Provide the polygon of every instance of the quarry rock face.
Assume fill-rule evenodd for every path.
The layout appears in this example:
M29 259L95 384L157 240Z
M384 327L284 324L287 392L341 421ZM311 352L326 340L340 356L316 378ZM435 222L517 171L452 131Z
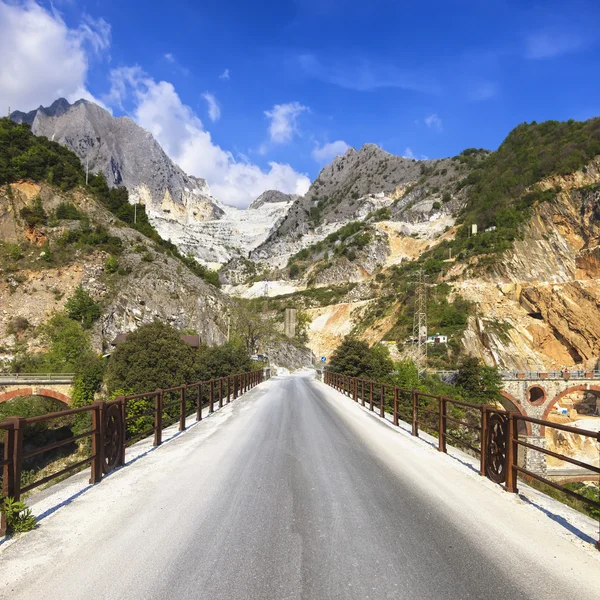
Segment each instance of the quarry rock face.
M286 215L289 208L298 197L272 190L264 192L247 210L240 210L220 202L212 196L206 180L188 175L171 160L151 134L127 117L114 117L105 109L89 101L80 100L71 105L66 99L59 99L47 108L41 107L28 113L16 111L10 115L15 122L30 124L33 134L44 136L69 148L80 158L82 165L93 173L103 172L110 186L124 186L128 189L130 202L145 205L149 219L163 238L171 240L184 254L191 254L202 263L212 266L220 266L235 257L247 257L249 252L262 243Z

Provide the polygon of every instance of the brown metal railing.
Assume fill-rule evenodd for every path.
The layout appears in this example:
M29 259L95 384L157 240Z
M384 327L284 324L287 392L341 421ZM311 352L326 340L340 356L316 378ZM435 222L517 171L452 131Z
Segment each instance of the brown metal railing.
M519 447L544 454L600 475L600 458L598 466L535 445L519 438L519 430L526 430L525 423L533 424L581 436L593 440L600 445L600 432L594 432L525 416L518 412L508 412L497 409L490 405L481 405L454 400L446 396L429 394L418 390L410 390L384 383L325 371L323 382L348 395L371 411L377 410L380 417L387 418L385 410L386 406L391 410L393 424L398 426L401 419L410 425L412 435L418 438L420 429L427 431L438 438L438 451L446 453L448 444L462 446L478 457L480 462L480 474L499 484L503 484L506 491L514 493L518 492L517 479L519 474L525 478L534 479L600 511L600 502L586 497L519 464ZM595 545L600 551L600 541Z
M11 417L0 423L0 439L4 441L4 455L0 463L2 471L2 490L0 504L7 496L19 500L22 495L42 485L87 465L91 465L90 483L96 483L117 467L125 464L125 453L126 447L153 434L153 446L159 446L162 442L162 430L179 421L179 431L185 430L187 417L195 413L197 422L202 420L202 411L207 405L210 413L214 412L216 402L219 408L265 380L263 369L255 371L237 374L145 393L118 397L111 401L96 402L91 405L29 418ZM22 487L22 470L24 461L58 448L90 438L90 453L84 459ZM91 421L91 426L83 432L39 448L24 451L24 428L36 423L47 422L75 415L86 415ZM0 535L7 531L3 512L0 524Z

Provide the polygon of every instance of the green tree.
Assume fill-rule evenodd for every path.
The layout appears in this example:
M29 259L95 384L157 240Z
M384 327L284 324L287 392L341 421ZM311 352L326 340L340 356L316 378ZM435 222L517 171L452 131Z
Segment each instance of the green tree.
M333 353L328 367L331 371L356 377L367 377L374 380L383 381L390 381L394 366L387 348L379 343L370 348L367 343L352 337L346 337Z
M194 351L187 343L182 340L178 331L169 325L156 321L151 324L144 325L128 335L126 340L116 348L109 360L106 376L106 385L109 393L120 388L129 389L136 393L148 392L160 388L172 387L185 383L190 383L195 380L196 370Z
M65 302L65 307L68 317L81 323L86 329L91 327L96 320L100 317L101 313L99 304L95 302L88 292L80 285L76 289L74 295Z
M221 346L211 347L205 347L201 349L196 353L195 374L195 380L204 380L222 377L232 374L250 371L252 367L252 362L244 345L240 343L231 342Z
M484 365L478 358L470 356L464 358L459 365L459 369L455 381L455 385L463 390L468 397L474 400L478 400L483 402L497 399L502 388L502 381L498 369Z
M69 318L63 313L56 313L40 328L43 338L49 346L49 351L41 356L42 367L50 372L77 372L83 361L93 354L88 334L83 329L81 324Z
M417 389L420 387L421 383L419 379L419 375L418 368L412 360L402 360L394 364L393 377L393 384L405 389Z
M297 340L303 344L307 343L309 339L308 332L309 327L312 322L312 318L308 312L301 310L297 310L296 321L296 332L295 336Z
M241 301L233 307L233 314L232 325L233 339L243 344L248 355L252 355L271 341L276 337L275 326L273 320L270 316L265 314L263 300L256 301Z

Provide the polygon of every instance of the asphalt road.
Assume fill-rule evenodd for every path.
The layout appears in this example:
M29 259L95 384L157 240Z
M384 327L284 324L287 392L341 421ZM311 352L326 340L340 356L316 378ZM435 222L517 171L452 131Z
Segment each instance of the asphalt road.
M129 599L200 598L210 600L285 599L383 599L594 598L599 598L600 564L596 557L557 533L550 520L424 444L389 428L344 397L307 377L292 376L271 380L171 442L116 473L42 522L40 528L0 552L0 597L15 599Z

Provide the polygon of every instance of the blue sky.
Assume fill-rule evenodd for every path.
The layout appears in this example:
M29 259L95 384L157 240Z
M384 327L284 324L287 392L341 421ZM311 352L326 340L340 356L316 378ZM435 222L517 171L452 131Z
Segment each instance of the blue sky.
M262 186L277 186L289 192L303 187L335 153L373 141L394 154L433 158L453 155L470 146L494 149L518 122L551 119L585 119L600 114L600 29L600 3L584 0L569 2L427 1L415 2L314 0L165 2L153 0L89 1L55 0L53 6L48 2L0 0L0 35L9 28L16 12L32 21L32 31L50 20L57 26L56 40L45 41L47 50L37 63L35 52L15 38L6 49L14 65L10 87L0 65L0 102L28 110L63 91L72 99L79 93L100 101L116 115L128 115L153 132L171 156L192 174L207 177L216 195L241 206ZM71 54L81 53L81 60L70 68L57 70L54 85L48 64L54 51L57 65L66 59L56 50L61 34ZM43 74L43 86L28 82L38 67ZM22 81L15 87L15 71Z

